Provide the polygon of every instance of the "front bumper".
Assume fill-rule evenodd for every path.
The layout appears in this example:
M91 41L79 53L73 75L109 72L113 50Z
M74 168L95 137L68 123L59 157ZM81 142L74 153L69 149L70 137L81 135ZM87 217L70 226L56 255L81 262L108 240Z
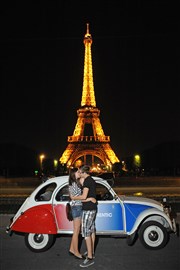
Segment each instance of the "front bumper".
M10 223L6 228L6 233L10 235L11 236L12 235L11 226L11 225L13 221L13 217L11 217L10 222Z
M178 234L178 228L176 219L177 217L177 213L176 215L175 211L173 211L169 203L168 204L166 198L164 198L163 201L163 207L164 211L169 218L170 218L172 225L172 232L176 234Z

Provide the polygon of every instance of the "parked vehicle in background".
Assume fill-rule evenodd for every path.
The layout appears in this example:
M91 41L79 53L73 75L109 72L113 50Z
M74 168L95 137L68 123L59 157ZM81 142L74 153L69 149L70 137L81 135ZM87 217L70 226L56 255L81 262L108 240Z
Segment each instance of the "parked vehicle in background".
M146 248L155 250L163 248L168 242L171 233L176 233L176 221L170 206L148 198L133 196L118 196L108 181L98 177L92 177L96 182L96 189L98 205L98 210L96 220L96 225L97 235L105 235L113 237L126 238L129 246L133 245L138 237L142 244ZM68 175L51 178L39 185L25 201L11 220L6 232L10 235L14 233L22 233L25 238L25 244L32 252L40 252L48 250L55 242L57 235L64 234L72 234L73 230L72 221L67 220L66 211L66 205L69 200L68 183Z

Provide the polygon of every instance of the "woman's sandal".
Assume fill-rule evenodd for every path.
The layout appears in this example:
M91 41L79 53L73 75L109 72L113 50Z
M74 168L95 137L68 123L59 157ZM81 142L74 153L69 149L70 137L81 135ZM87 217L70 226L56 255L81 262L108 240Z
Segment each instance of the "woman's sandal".
M81 257L75 255L73 256L77 259L84 259L82 255Z
M69 251L69 255L71 256L75 256L73 252Z
M69 255L72 256L73 256L77 259L84 259L83 255L81 255L81 257L75 255L73 252L69 251Z

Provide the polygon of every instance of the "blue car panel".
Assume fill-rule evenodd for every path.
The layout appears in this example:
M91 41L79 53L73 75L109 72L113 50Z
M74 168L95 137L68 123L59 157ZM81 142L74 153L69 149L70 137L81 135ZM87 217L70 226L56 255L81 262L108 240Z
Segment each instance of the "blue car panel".
M101 201L98 205L98 211L96 219L96 227L97 231L109 231L124 230L123 225L122 212L122 208L119 202L113 202L101 203Z
M125 203L124 205L125 209L126 217L126 228L127 232L130 232L140 213L147 209L152 208L151 206L136 204Z

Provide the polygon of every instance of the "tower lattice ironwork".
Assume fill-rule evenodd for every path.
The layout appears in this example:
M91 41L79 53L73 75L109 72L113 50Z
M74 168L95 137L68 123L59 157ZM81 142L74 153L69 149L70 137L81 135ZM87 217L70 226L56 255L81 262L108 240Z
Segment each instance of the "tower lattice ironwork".
M100 114L100 110L96 106L93 78L92 57L91 53L92 37L89 31L89 24L87 24L87 30L83 40L85 47L84 68L83 87L82 92L81 107L77 111L78 119L72 136L68 136L68 144L60 159L60 164L65 164L69 167L74 165L79 159L84 163L86 163L86 157L91 155L92 161L92 165L94 165L95 156L102 161L105 166L110 166L116 162L120 162L118 158L115 154L110 145L110 136L105 135L99 118Z

